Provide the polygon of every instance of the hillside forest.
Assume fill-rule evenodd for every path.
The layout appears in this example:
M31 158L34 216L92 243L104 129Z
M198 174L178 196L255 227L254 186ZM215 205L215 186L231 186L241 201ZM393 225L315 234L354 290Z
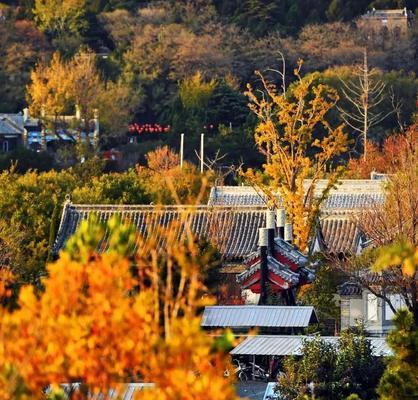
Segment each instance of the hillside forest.
M32 116L39 117L43 106L49 114L74 115L76 104L81 105L83 116L89 117L94 109L99 109L101 128L100 147L104 150L117 148L124 153L124 169L145 160L145 153L165 144L178 151L180 133L185 133L185 157L197 163L195 151L199 146L200 133L206 133L206 155L213 158L221 148L224 164L260 166L262 159L256 149L253 135L256 119L247 106L246 85L260 86L260 78L253 72L260 71L267 80L292 92L298 60L304 60L299 73L304 79L313 79L314 84L326 84L335 89L339 95L338 106L326 116L332 124L346 123L346 133L353 142L344 159L357 158L362 154L363 140L356 129L358 121L356 100L361 102L361 93L352 93L364 77L364 65L368 70L370 83L377 90L369 95L371 119L367 140L379 147L392 133L402 131L415 120L418 81L417 76L417 30L414 24L402 36L372 31L359 23L361 15L373 9L405 8L414 12L418 6L418 1L384 0L367 1L311 0L245 0L131 1L115 0L9 0L0 5L0 113L16 113L28 106ZM9 168L11 159L25 158L16 154L0 161L1 168ZM54 157L60 166L66 165L69 155ZM135 143L128 143L127 132L138 137ZM30 159L28 167L40 167ZM51 166L44 156L44 169Z

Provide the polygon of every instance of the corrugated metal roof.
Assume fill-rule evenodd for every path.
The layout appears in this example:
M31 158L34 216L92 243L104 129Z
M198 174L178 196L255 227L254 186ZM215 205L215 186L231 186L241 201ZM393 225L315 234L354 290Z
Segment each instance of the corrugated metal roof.
M310 336L298 336L266 335L261 335L248 337L229 353L233 355L275 355L280 356L299 355L304 340L314 339L316 337ZM376 356L387 356L392 354L392 353L386 342L385 338L377 338L369 337L368 340L370 341L373 348L373 354ZM324 336L320 339L337 345L340 337L332 336Z
M202 317L201 327L228 327L232 328L247 327L272 327L276 328L299 327L307 327L309 324L317 322L317 317L313 306L266 306L240 305L238 306L212 306L206 307Z
M118 399L129 400L133 400L136 396L138 392L148 388L154 387L153 383L125 383L123 384L119 384L105 392L101 392L94 395L90 394L89 399L96 400L114 400ZM64 390L65 395L67 399L70 399L70 394L78 391L81 384L79 383L73 383L71 384L61 384L61 386Z

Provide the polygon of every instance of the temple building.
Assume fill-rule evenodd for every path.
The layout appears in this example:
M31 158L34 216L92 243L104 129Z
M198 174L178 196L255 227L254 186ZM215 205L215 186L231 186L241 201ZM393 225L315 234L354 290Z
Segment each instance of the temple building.
M212 188L207 205L196 206L115 205L83 205L66 202L54 248L55 255L64 247L67 240L76 230L81 221L87 219L94 213L102 222L114 215L119 215L124 221L134 225L138 233L145 238L152 237L158 247L163 248L164 244L160 227L169 227L177 230L176 236L181 238L185 227L177 222L187 223L197 238L207 240L218 249L222 260L220 271L223 281L228 288L225 299L219 300L221 304L228 304L243 296L248 304L266 304L266 295L280 295L283 299L283 304L292 305L294 289L310 282L314 279L314 265L309 265L308 254L304 254L292 244L291 225L286 223L283 209L270 210L266 205L266 198L251 187L240 186L236 187L221 186ZM334 254L351 254L360 252L368 241L358 227L354 216L367 207L372 207L383 202L383 181L379 179L369 180L343 180L331 193L323 204L315 236L310 247L310 253L323 252ZM327 181L319 181L316 187L316 195L321 195ZM135 246L133 253L141 250ZM99 251L105 250L102 245Z

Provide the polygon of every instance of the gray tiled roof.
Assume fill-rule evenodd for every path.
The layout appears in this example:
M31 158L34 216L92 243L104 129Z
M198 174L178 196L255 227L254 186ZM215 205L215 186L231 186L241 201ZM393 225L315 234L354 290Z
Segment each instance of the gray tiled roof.
M362 289L359 284L354 282L347 281L337 287L337 291L340 296L360 296L360 298L362 293Z
M299 355L301 350L302 346L304 340L311 340L315 337L309 336L260 335L258 336L249 336L229 353L233 355L265 355L276 356ZM393 354L386 342L385 338L377 338L371 337L366 339L368 339L372 347L373 355L378 356L387 356ZM339 340L339 336L321 336L321 340L337 345Z
M63 248L69 237L73 235L81 221L87 219L90 215L95 214L103 221L116 214L135 225L137 231L148 238L152 233L157 238L158 246L163 246L162 239L158 237L158 226L166 226L172 222L181 220L181 216L186 213L192 230L199 238L206 238L216 245L225 260L234 261L241 261L257 249L258 229L264 227L266 222L266 207L258 206L197 206L191 207L183 206L123 205L81 205L66 203L54 247L55 254ZM331 210L322 217L320 222L322 242L326 250L331 253L348 252L355 252L359 245L362 236L355 223L352 210L348 210L336 212ZM292 257L294 252L286 248L286 256ZM296 262L302 265L304 260L297 257Z
M313 323L318 322L314 308L311 306L280 306L239 305L235 306L213 306L205 307L201 323L201 327L207 327L254 328L267 328L306 327Z
M216 206L212 207L204 206L164 206L158 207L150 205L122 206L94 205L78 205L67 203L64 208L63 214L54 249L55 254L64 246L66 241L76 230L81 221L86 219L93 214L97 215L102 222L114 215L119 215L125 221L134 225L137 231L146 238L153 235L156 239L159 246L163 246L162 238L158 237L159 233L158 226L166 227L172 222L179 222L183 217L189 223L193 233L200 238L207 238L217 247L226 260L239 260L251 253L255 249L258 239L258 228L265 227L265 209L261 207L222 207Z
M371 207L377 204L381 204L384 199L382 180L342 180L336 188L331 190L330 194L326 200L322 203L322 209L357 209L363 207ZM234 205L238 206L249 205L257 205L262 206L267 204L266 196L262 193L249 186L220 186L212 188L208 204L213 205ZM315 191L315 196L319 196L323 191L327 182L322 180L317 183ZM282 204L281 196L278 193L276 197L278 204ZM305 186L309 185L309 181L305 181Z
M9 118L0 115L0 134L6 134L21 135L23 132L23 125L22 128Z
M333 214L329 214L322 217L320 222L322 238L327 250L335 254L341 253L356 253L361 241L362 235L352 213L342 213L340 214L337 213Z

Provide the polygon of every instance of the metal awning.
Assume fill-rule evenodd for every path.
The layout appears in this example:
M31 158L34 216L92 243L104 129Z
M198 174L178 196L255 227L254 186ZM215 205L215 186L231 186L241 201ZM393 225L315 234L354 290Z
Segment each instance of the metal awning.
M277 356L300 355L300 351L304 340L314 339L314 336L293 336L271 335L260 335L258 336L249 336L229 353L232 355L260 355ZM373 349L373 354L376 356L390 356L392 353L386 342L385 338L378 338L368 337L367 340L369 340ZM320 338L325 341L333 343L337 345L340 337L334 336L324 336Z
M115 385L118 387L108 389L109 390L95 394L90 394L92 399L109 400L123 399L124 400L132 400L137 397L137 393L143 390L155 387L154 383L126 383L124 384ZM69 384L60 384L64 391L64 398L68 400L71 392L73 394L78 392L81 386L81 383L73 383ZM47 393L50 393L51 387L47 388Z
M253 328L257 327L264 328L302 328L318 322L314 308L311 306L266 306L241 305L237 306L213 306L205 307L201 323L201 327L208 327Z

